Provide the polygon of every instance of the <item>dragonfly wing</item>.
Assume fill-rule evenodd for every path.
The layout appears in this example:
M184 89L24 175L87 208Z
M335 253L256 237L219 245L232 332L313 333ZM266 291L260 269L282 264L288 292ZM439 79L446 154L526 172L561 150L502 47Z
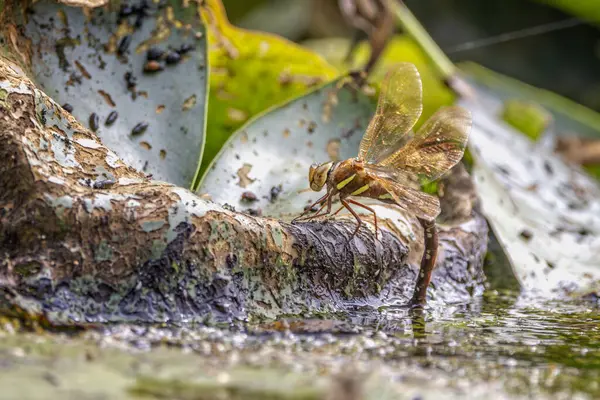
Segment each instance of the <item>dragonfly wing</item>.
M440 206L439 199L435 196L427 194L412 186L416 185L415 178L409 173L406 174L402 171L387 167L371 164L367 164L365 168L370 177L381 184L390 195L399 207L420 218L428 220L434 220L440 213Z
M381 165L403 170L420 176L429 180L435 180L459 162L463 155L465 150L471 125L471 116L469 111L456 105L439 109L419 130L411 141L384 159L378 161Z
M434 220L439 214L441 210L439 200L436 196L433 196L416 189L411 188L390 180L381 180L380 182L393 198L399 207L420 218L427 220Z
M420 76L416 67L410 63L400 63L394 69L387 73L382 83L381 90L375 115L371 120L361 142L359 152L359 159L371 162L390 154L401 147L411 139L411 130L421 115L422 109L422 86Z

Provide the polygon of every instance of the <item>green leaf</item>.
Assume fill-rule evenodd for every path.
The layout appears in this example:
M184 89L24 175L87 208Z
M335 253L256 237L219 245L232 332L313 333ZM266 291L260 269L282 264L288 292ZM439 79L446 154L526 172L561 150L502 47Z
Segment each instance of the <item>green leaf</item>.
M455 95L444 83L431 64L429 60L412 39L406 36L396 36L391 39L370 76L370 80L375 83L379 83L392 66L400 62L409 62L416 65L420 73L423 86L423 113L417 127L441 107L453 104L455 100ZM342 38L327 38L307 41L302 44L322 55L331 63L345 73L351 69L358 69L367 62L370 52L368 42L360 43L354 53L353 62L349 66L343 62L350 45L350 40Z
M87 10L58 4L50 1L41 1L34 4L25 27L25 35L31 39L32 52L31 67L33 78L43 90L61 104L69 103L73 108L72 115L87 126L93 125L91 114L97 115L98 121L97 133L104 143L131 165L152 174L155 178L183 186L191 185L200 159L204 142L207 83L206 36L196 6L182 7L180 1L171 1L172 6L158 9L154 2L145 17L130 16L119 21L119 8L114 5ZM180 49L183 44L195 46L177 64L164 66L163 72L144 73L147 49L151 45L164 49ZM136 87L129 87L124 76L129 71L137 81ZM118 118L110 126L106 121L111 112L118 112ZM134 27L138 17L142 26ZM145 131L140 124L147 124Z
M213 162L202 182L199 193L209 194L214 201L221 204L227 203L239 210L261 210L264 215L277 216L301 214L306 206L324 194L310 191L308 180L308 168L313 163L355 157L364 131L374 111L373 101L365 95L356 93L346 86L336 92L336 81L256 117L234 134ZM242 199L243 192L250 192L256 197L256 201L249 202Z
M565 12L569 13L595 23L600 23L600 1L596 0L537 0L537 1L554 7L560 9Z
M550 115L544 108L533 102L513 99L504 102L504 106L502 112L502 119L533 140L537 140L544 133L552 119Z
M252 117L272 106L308 92L312 88L338 76L338 71L317 54L298 45L275 35L236 28L229 23L220 0L207 0L203 9L203 15L207 23L209 40L209 57L211 69L210 80L210 94L207 127L208 133L205 156L201 163L203 172L233 132Z

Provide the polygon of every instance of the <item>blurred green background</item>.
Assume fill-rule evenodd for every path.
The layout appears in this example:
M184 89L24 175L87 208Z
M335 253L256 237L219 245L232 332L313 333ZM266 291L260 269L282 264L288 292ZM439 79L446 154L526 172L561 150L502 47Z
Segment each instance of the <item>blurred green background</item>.
M595 0L407 0L405 2L444 51L456 62L469 60L536 86L550 90L596 110L600 110L600 31L597 24L600 20L600 2ZM341 17L336 0L223 0L232 24L242 27L276 33L300 43L307 40L341 36L350 37L352 32ZM567 20L583 16L586 22L564 29L468 50L461 49L466 43L506 33Z

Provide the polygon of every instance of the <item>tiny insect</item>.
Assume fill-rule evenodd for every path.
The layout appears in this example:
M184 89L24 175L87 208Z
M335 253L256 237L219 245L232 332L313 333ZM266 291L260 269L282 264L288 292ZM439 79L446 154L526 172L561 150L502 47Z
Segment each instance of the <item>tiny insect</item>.
M247 202L254 202L258 200L257 196L252 192L250 191L244 191L241 196L241 200Z
M95 132L98 130L99 126L99 118L97 114L96 113L92 113L89 117L89 125L91 130Z
M154 60L150 60L152 61L147 61L144 65L144 72L148 73L159 72L157 71L162 71L164 68L163 64L158 61Z
M122 55L126 53L128 50L130 46L132 40L132 36L130 35L125 35L120 41L117 50L118 55Z
M141 122L137 124L136 124L132 130L131 133L131 135L135 136L143 134L147 129L149 125L147 122Z
M165 54L164 50L158 47L151 47L147 52L146 57L148 61L157 60L158 60Z
M186 54L191 51L194 50L194 46L193 45L188 43L184 43L177 51L180 55Z
M282 191L282 185L280 184L281 185L273 186L270 190L270 201L271 203L275 202L281 193Z
M165 58L166 63L172 65L172 64L176 64L180 61L181 57L182 56L178 53L174 51L169 51L171 52L168 52Z
M470 112L458 106L442 107L414 133L412 129L422 113L422 84L417 68L411 63L401 63L387 74L383 82L376 112L371 120L360 144L358 157L342 161L314 164L310 167L308 176L311 189L318 192L326 188L326 194L318 200L307 210L293 221L306 220L331 213L332 200L337 194L342 205L333 215L346 208L358 222L351 238L358 233L363 223L361 218L351 206L362 207L374 216L375 234L377 239L377 216L374 209L353 199L352 197L366 197L393 204L417 217L424 229L425 235L425 250L411 303L423 305L426 300L426 291L429 284L437 253L437 233L434 220L440 213L439 198L422 192L418 186L419 182L436 180L459 162L463 155L471 125ZM303 217L317 204L322 204L316 213Z
M124 78L127 84L127 88L130 89L134 88L137 84L137 79L133 74L133 73L129 71L124 74Z
M118 112L116 111L112 111L108 116L105 122L105 125L108 126L112 125L116 120L118 117Z

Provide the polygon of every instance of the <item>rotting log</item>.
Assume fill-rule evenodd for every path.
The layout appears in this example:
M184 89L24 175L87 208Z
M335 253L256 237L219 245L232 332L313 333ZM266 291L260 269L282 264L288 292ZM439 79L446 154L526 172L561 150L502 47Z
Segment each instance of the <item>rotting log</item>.
M159 321L224 320L331 312L346 312L365 305L372 310L380 306L405 304L411 296L422 251L419 241L404 237L397 211L387 208L393 218L381 213L384 228L377 243L372 232L363 228L354 240L348 240L355 223L345 218L294 225L279 221L232 212L171 184L153 181L124 163L94 135L36 87L17 63L0 57L0 285L4 312L17 305L59 323L117 321ZM482 290L482 264L487 242L487 224L476 208L474 192L468 174L459 167L442 184L443 217L440 226L440 252L432 283L436 296L451 301L463 301ZM423 236L417 221L407 219L416 239Z

